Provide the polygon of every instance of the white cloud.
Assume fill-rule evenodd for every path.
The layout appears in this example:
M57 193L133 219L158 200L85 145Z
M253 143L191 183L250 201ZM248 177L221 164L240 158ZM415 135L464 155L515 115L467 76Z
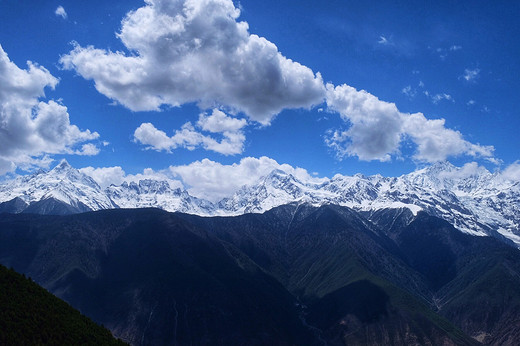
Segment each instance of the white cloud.
M444 100L454 102L454 100L452 96L448 94L444 93L436 94L432 94L427 91L424 91L424 94L431 99L434 104L436 104L441 101Z
M446 128L443 119L428 120L421 113L409 114L400 113L395 104L382 101L366 91L359 91L345 84L338 86L330 84L324 85L320 74L283 56L275 45L264 38L250 33L248 23L238 21L240 13L231 0L145 0L145 6L128 13L124 19L118 35L128 52L114 52L76 44L71 52L61 57L60 62L65 69L74 70L84 78L93 80L98 91L132 110L160 110L162 106L179 106L194 101L203 109L221 109L232 115L243 112L253 121L268 125L275 115L287 108L309 108L326 100L328 109L339 113L349 127L345 129L333 129L326 134L325 141L339 156L355 156L362 160L374 160L387 161L400 154L401 141L411 139L417 146L416 159L430 162L440 160L453 155L462 155L492 157L493 148L467 142L460 133ZM201 115L196 123L188 122L171 135L149 123L143 123L134 131L134 140L153 150L170 152L177 148L201 148L228 155L243 153L245 138L243 129L247 121L229 116L220 111L213 111L212 115ZM433 94L423 91L435 103L445 100L454 102L453 97L447 93ZM459 49L458 45L437 50L442 54ZM379 43L383 45L394 44L389 38L381 35ZM423 136L409 124L413 123L428 131ZM410 96L416 92L412 87L402 89ZM425 87L421 81L419 87Z
M470 162L465 164L461 167L457 167L451 171L443 171L439 172L439 178L443 178L457 180L461 180L475 176L479 175L483 175L490 172L486 168L481 166L476 162Z
M513 181L520 181L520 161L516 161L507 167L506 168L502 173L502 177L505 179Z
M397 153L401 139L402 127L401 116L395 104L381 101L373 95L363 90L359 91L345 84L335 87L331 84L327 84L327 104L329 108L341 114L342 118L351 125L348 131L340 133L336 131L333 136L326 139L327 143L334 149L339 150L340 156L356 156L362 160L373 160L386 161L390 160L392 154Z
M462 49L462 46L456 45L452 45L449 50L452 51L457 51Z
M341 160L349 156L354 156L358 155L350 150L349 150L351 143L348 131L336 130L329 129L325 134L324 139L326 145L333 150L337 159ZM378 160L385 161L390 159L390 155L386 155L386 156Z
M67 19L68 16L64 8L61 5L57 7L55 11L55 15L58 16L62 17L63 19Z
M6 160L0 157L0 175L3 175L7 173L12 172L16 169L16 166L13 161L10 160Z
M285 108L309 108L323 101L324 89L322 78L306 67L283 56L274 44L263 38L249 33L248 23L237 21L240 13L231 0L207 0L203 1L185 0L168 1L164 0L146 0L145 6L131 12L123 19L121 31L118 35L130 53L115 52L76 45L72 51L59 59L65 69L72 69L85 78L94 80L97 91L135 111L158 110L163 105L177 106L195 101L204 109L220 106L233 113L242 111L252 119L268 125L273 117Z
M206 116L205 114L201 113L198 120L197 125L203 130L215 133L236 132L240 130L247 125L247 121L245 119L241 119L233 118L228 116L223 112L215 108L210 116Z
M38 100L45 96L44 90L47 86L53 89L58 83L58 79L52 76L47 69L32 62L27 62L28 68L24 70L17 67L9 58L0 45L0 173L11 171L17 166L26 169L32 166L48 165L52 160L46 155L59 153L73 154L77 153L86 154L94 154L94 144L88 144L78 150L77 147L82 143L98 138L98 134L89 130L81 131L77 126L70 124L69 115L65 106L52 100L46 102Z
M150 179L166 181L168 182L171 188L184 188L182 183L178 180L171 179L169 175L171 175L168 171L164 172L157 172L150 168L143 169L143 173L133 174L126 174L124 170L120 166L108 167L102 167L96 168L89 166L90 167L81 168L80 171L85 174L91 177L104 189L112 184L119 185L125 182L137 182L140 180Z
M159 130L150 123L143 123L134 131L134 140L145 145L147 149L170 152L175 149L180 148L185 148L189 150L193 150L199 147L226 155L242 154L244 148L245 136L242 129L248 122L244 119L239 119L230 117L218 109L214 109L211 115L200 114L199 119L196 126L204 131L220 134L222 139L219 141L209 135L205 135L200 132L193 126L191 122L185 123L180 130L175 131L174 135L170 137L163 131Z
M387 45L391 43L389 41L385 36L381 35L379 41L378 39L378 43L382 45Z
M417 92L417 90L412 88L409 84L408 86L404 87L401 92L410 98L412 98L416 96Z
M490 146L483 146L466 141L460 132L445 128L445 119L438 119L430 120L420 113L411 114L399 112L395 104L382 101L373 95L363 90L359 91L347 85L337 86L327 84L327 104L330 109L339 113L346 122L350 124L350 128L346 131L330 131L325 140L326 144L334 150L340 158L344 156L356 156L360 159L368 161L372 160L387 161L391 159L392 155L399 155L401 142L405 139L409 139L416 144L416 151L414 155L415 160L430 162L443 161L450 156L466 155L474 157L492 158L494 148Z
M78 169L83 173L93 178L102 188L106 188L112 184L119 185L123 182L126 175L124 171L120 166L110 167L105 167L95 168L90 166L84 168Z
M462 77L463 78L467 81L473 81L478 78L480 73L480 69L476 68L477 69L465 69L464 73Z
M471 106L476 104L476 101L474 100L469 100L467 103L468 106Z
M421 113L413 114L402 114L404 133L408 135L417 146L416 152L414 158L421 161L432 162L445 160L450 156L468 155L474 157L492 157L494 149L492 146L483 146L471 143L465 140L460 132L449 129L445 127L445 119L439 119L429 120Z
M322 183L328 179L315 177L316 173L310 174L304 169L285 164L280 164L273 159L266 157L255 158L251 157L244 157L237 163L226 165L207 159L193 162L187 165L171 166L167 169L158 171L148 168L143 170L143 173L135 174L127 174L120 166L95 168L91 167L80 168L80 171L92 177L104 189L112 184L119 185L125 182L137 182L144 179L167 180L172 188L188 188L189 194L215 202L236 192L243 186L253 184L276 169L282 170L287 173L291 174L301 181L309 183Z
M99 154L100 150L97 146L91 143L87 143L87 144L82 145L81 149L74 152L74 154L84 156L94 156L98 154Z
M255 158L251 157L241 158L240 163L235 163L230 165L226 165L206 159L194 162L188 165L176 166L170 166L169 170L175 176L180 177L185 185L189 186L188 192L197 197L217 201L232 194L240 189L244 185L248 185L257 182L259 178L267 175L275 169L279 169L293 175L302 181L320 183L325 179L315 178L304 169L291 166L287 164L280 164L276 161L270 158L266 157Z

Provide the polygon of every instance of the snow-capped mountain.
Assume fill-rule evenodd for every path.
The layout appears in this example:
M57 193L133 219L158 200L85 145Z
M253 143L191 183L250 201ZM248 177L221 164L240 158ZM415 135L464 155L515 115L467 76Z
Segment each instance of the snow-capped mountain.
M243 187L229 198L222 199L217 205L217 209L224 215L237 215L245 213L256 213L263 212L277 206L297 201L310 203L314 205L320 205L327 201L328 193L320 188L320 184L306 183L302 182L292 175L277 169L266 176L261 178L256 184Z
M49 172L41 171L28 176L23 176L0 185L0 211L20 212L57 213L54 205L49 206L49 201L56 201L70 207L66 213L115 208L132 208L155 207L170 211L176 211L206 216L222 216L264 212L274 207L295 202L315 205L334 204L348 207L361 211L370 211L391 208L408 208L415 214L421 210L446 220L465 233L482 236L487 235L508 239L520 247L520 182L506 179L499 173L491 173L482 167L469 170L456 167L448 163L439 163L399 177L367 176L359 174L352 176L336 175L331 179L319 183L302 181L292 175L281 170L275 170L255 183L241 188L232 195L215 203L191 195L185 190L171 187L168 181L147 179L110 186L104 190L90 177L63 161Z
M108 197L120 208L137 208L156 207L172 212L176 211L202 215L210 215L214 214L214 207L211 202L191 196L188 192L179 188L172 189L167 181L162 181L147 179L136 182L124 182L120 186L111 185L105 191Z
M338 175L321 184L305 183L282 171L274 171L256 184L243 187L232 196L221 201L218 205L218 209L225 214L233 215L250 212L261 212L283 204L292 202L309 203L313 205L334 204L350 207L356 210L366 211L390 208L408 208L415 214L422 210L432 215L440 217L448 221L463 232L479 236L490 235L499 237L503 236L520 246L520 182L505 179L498 173L493 174L482 168L470 174L448 163L439 163L400 177L389 178L378 175L368 177L358 174L351 176Z
M167 181L160 181L147 179L136 182L125 182L118 186L113 185L104 190L89 176L72 167L66 160L62 160L55 168L47 172L39 171L31 175L19 177L0 185L0 205L7 205L12 208L6 211L22 212L64 214L118 208L136 208L155 207L170 211L177 211L205 215L214 214L213 203L189 195L187 191L179 189L172 189ZM60 203L60 208L56 208L56 203Z
M20 199L28 205L51 200L61 202L74 208L73 210L82 211L105 209L116 208L113 202L93 179L70 166L66 160L62 160L57 166L48 172L40 171L28 176L21 176L0 186L0 203L10 201L16 198Z

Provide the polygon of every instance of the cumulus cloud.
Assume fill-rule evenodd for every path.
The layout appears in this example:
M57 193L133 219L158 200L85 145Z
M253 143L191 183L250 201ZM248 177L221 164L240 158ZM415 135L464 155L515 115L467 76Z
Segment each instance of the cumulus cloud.
M189 189L187 190L194 196L208 199L212 201L217 201L232 194L240 189L244 185L252 184L258 181L262 177L267 175L275 169L279 169L293 175L297 178L305 182L313 182L317 183L321 182L325 179L315 178L303 168L293 167L287 164L280 164L273 159L266 157L255 158L251 157L241 158L240 163L236 163L229 165L224 165L220 163L206 159L194 162L188 165L174 166L169 167L169 171L175 176L180 178Z
M319 178L314 176L302 168L294 167L288 164L280 164L276 160L264 156L259 158L249 157L242 158L238 163L226 165L207 159L196 161L187 165L171 166L167 169L158 171L148 168L144 169L142 174L127 174L120 166L95 168L91 167L80 168L80 171L92 177L104 189L112 184L119 185L125 182L137 182L144 179L167 180L172 188L187 188L190 194L197 197L207 199L215 202L236 192L243 186L253 184L276 169L281 170L294 176L301 181L309 183L322 183L328 178Z
M24 167L46 165L53 161L45 154L56 154L61 153L71 154L94 155L96 150L94 144L85 144L77 150L79 144L95 139L99 137L98 133L87 130L83 131L70 123L67 107L52 100L45 102L39 100L45 96L44 90L47 86L53 89L58 83L58 79L52 76L47 69L29 61L27 70L21 69L12 62L0 45L0 174L14 170L17 166Z
M205 135L197 130L191 122L185 123L180 130L175 131L174 135L170 137L164 131L158 130L155 126L150 123L143 123L134 131L134 140L146 146L147 149L170 152L175 149L180 148L185 148L189 150L193 150L200 147L212 151L226 155L230 155L239 154L243 152L245 137L242 128L247 125L246 119L238 119L230 117L218 109L214 109L211 115L200 114L196 127L202 130L215 134L220 134L222 139L219 141L210 135Z
M457 155L492 157L493 148L471 143L465 140L460 132L447 129L443 119L428 120L421 113L409 114L400 113L395 104L382 101L368 92L345 85L324 85L321 75L302 65L283 56L275 45L266 39L250 33L248 23L238 20L240 13L231 0L145 0L145 5L127 14L117 35L126 48L127 52L117 52L76 44L70 52L59 59L63 68L73 70L86 79L93 80L98 91L134 111L159 110L165 106L178 106L195 101L201 109L222 109L210 115L201 115L196 123L188 122L171 135L149 123L143 123L134 131L134 140L149 149L170 152L177 148L201 148L228 155L243 153L245 138L243 129L247 122L234 116L243 111L250 120L267 125L282 109L297 108L309 108L326 100L328 109L340 113L348 128L331 130L325 136L325 143L341 157L353 156L363 160L389 161L400 154L402 140L411 140L417 147L414 159L431 162ZM423 91L435 103L454 100L450 94L433 94ZM410 86L401 91L410 97L418 92ZM391 39L382 35L378 41L382 45L393 43ZM456 51L461 48L455 45L438 52Z
M465 155L476 157L492 158L494 148L490 146L483 146L466 141L460 132L446 128L444 119L429 120L421 113L408 114L399 112L395 104L382 101L373 95L363 90L359 91L347 85L335 86L327 83L327 104L330 109L339 113L351 127L346 131L338 131L330 132L325 141L327 145L337 152L339 157L348 156L356 156L360 159L368 161L373 160L386 161L390 160L392 155L400 154L399 146L403 140L409 139L416 145L415 160L430 162L443 161L450 156Z
M401 139L402 127L401 116L395 104L381 101L373 95L363 90L359 91L352 87L345 84L335 87L331 84L327 84L327 104L330 109L339 113L346 122L350 124L350 128L342 133L334 132L333 136L326 139L328 145L337 150L343 148L339 152L341 156L356 156L362 160L373 160L386 161L390 160L392 154L397 153Z
M444 119L437 119L429 120L421 113L403 114L403 129L406 134L411 137L412 141L417 145L417 149L414 158L421 161L431 162L444 161L450 156L469 155L467 156L478 157L492 158L494 149L492 146L482 146L478 144L474 144L464 140L462 134L458 131L446 128Z
M102 188L106 188L112 184L119 185L123 182L126 175L125 171L119 166L109 167L103 167L95 168L90 166L78 169L83 173L93 178Z
M67 19L68 16L67 13L63 7L61 5L57 7L55 11L55 15L64 18L62 19Z
M197 102L201 108L224 107L232 113L243 112L253 120L268 125L273 117L286 108L308 108L323 101L324 87L321 76L308 68L283 56L274 44L264 38L249 33L248 23L238 20L240 13L231 0L207 0L203 1L185 0L146 0L146 5L130 13L123 19L121 30L118 36L130 53L117 52L76 45L72 51L60 58L63 68L74 70L84 78L93 80L98 91L134 111L159 110L162 105L177 106L191 102Z
M206 116L205 114L201 114L197 123L199 127L203 130L215 133L237 132L247 125L247 121L245 119L241 119L233 118L228 116L223 112L215 108L210 116Z

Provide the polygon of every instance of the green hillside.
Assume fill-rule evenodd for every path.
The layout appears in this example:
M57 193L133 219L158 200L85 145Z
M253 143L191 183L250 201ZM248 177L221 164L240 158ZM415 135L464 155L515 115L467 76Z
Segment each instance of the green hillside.
M0 265L0 345L7 345L125 345L122 341L114 339L107 329L96 324L66 303L48 292L31 280L4 266Z

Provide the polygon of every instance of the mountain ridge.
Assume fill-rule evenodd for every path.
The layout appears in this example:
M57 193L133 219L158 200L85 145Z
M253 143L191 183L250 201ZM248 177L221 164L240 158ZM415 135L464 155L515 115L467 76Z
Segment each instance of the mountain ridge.
M490 237L476 237L461 233L445 220L420 212L415 215L407 209L389 209L368 213L336 205L316 206L295 203L274 208L264 213L253 213L232 217L203 217L191 214L171 213L158 209L116 209L61 216L25 214L5 214L0 220L0 258L2 262L31 277L55 294L132 344L166 343L191 344L195 343L250 344L321 344L320 339L332 344L435 344L458 345L518 343L520 336L515 329L520 311L520 252Z
M193 196L185 189L173 188L167 180L147 179L127 182L102 189L91 177L70 166L66 160L62 160L56 167L47 172L41 171L0 184L0 212L20 212L66 214L105 209L156 207L172 212L176 211L204 216L233 216L248 213L262 213L277 206L295 202L306 203L316 206L330 204L346 206L356 210L368 212L391 208L395 209L406 208L415 214L421 210L448 221L462 232L479 236L492 236L519 247L520 243L520 183L506 179L498 173L490 173L482 167L469 172L463 168L458 168L447 162L438 163L399 177L367 176L360 174L350 176L336 175L330 179L320 182L303 181L280 169L276 169L253 184L243 186L232 195L215 202Z

